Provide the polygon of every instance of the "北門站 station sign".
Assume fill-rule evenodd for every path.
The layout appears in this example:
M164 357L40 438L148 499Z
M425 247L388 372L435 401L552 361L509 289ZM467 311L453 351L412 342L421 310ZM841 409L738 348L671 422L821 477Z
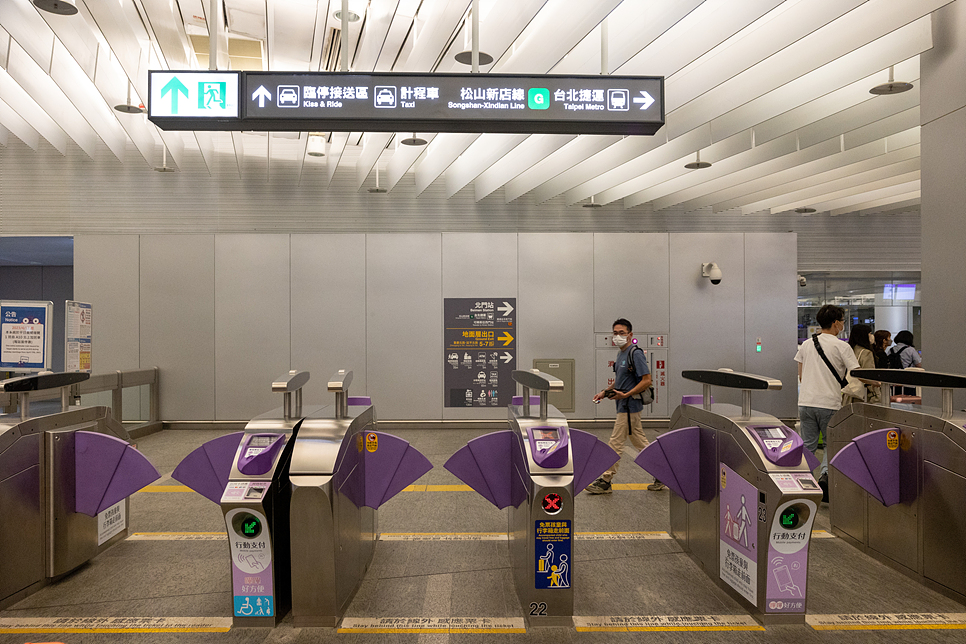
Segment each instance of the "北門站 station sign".
M350 131L500 133L535 133L652 135L664 125L664 77L467 74L450 74L218 72L149 72L149 119L164 130Z

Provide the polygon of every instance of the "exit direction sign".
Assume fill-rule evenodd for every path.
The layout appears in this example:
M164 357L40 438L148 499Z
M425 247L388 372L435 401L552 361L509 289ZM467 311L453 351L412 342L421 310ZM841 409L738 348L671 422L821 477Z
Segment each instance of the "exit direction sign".
M152 72L149 118L163 129L294 131L378 131L610 134L655 134L664 124L664 77L467 74L313 73L237 72L241 113L235 117L210 111L204 99L200 80L190 79L200 85L191 102L200 106L194 113L181 112L171 92L182 91L173 80L181 80L181 72Z
M170 118L191 122L186 119L238 119L239 115L238 91L240 78L238 72L207 72L180 71L176 72L149 72L149 119Z

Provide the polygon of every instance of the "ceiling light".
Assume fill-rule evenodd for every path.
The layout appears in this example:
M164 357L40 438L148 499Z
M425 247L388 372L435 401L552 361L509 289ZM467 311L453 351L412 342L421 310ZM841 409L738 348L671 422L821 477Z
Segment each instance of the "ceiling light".
M379 167L377 162L376 167L376 186L373 188L369 188L367 192L374 194L383 194L388 193L386 189L380 187L379 178Z
M351 0L344 6L348 6L347 22L357 22L361 19L361 15L365 12L366 2L362 0ZM335 0L336 7L332 14L335 19L341 21L342 19L343 2L340 0Z
M877 95L889 95L902 93L913 89L913 84L901 81L896 82L894 79L894 66L889 66L889 78L887 83L878 85L869 90L870 93Z
M455 60L460 63L466 65L472 65L472 51L461 51L455 55ZM490 65L493 61L493 56L481 51L479 54L479 65Z
M307 155L314 157L325 157L325 145L326 141L324 133L310 133L308 138L307 149Z
M33 0L33 4L39 9L52 13L60 15L75 15L78 11L75 5L75 0Z
M118 112L132 114L142 113L145 111L143 105L137 106L132 104L131 97L131 84L128 82L127 95L127 100L125 104L114 105L114 109Z
M702 162L700 159L700 150L696 154L696 161L685 164L685 169L702 169L710 167L713 165L709 162Z
M166 146L163 146L163 163L161 167L152 168L157 172L167 173L170 172L175 172L176 170L167 166L167 151Z
M413 133L412 137L403 139L399 142L403 145L412 146L422 146L427 144L426 140L418 137Z
M590 202L586 204L583 204L582 207L587 208L600 208L603 206L600 204L596 204L594 195L591 195L590 200Z
M816 212L816 209L808 207L801 207L794 209L794 212L801 214L811 214Z

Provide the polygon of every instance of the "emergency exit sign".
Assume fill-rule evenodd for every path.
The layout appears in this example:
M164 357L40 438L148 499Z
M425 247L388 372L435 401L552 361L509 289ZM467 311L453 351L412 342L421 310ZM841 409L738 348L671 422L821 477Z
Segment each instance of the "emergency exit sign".
M176 72L150 72L149 77L149 118L200 119L235 119L239 117L239 76L237 72L209 72L180 71Z

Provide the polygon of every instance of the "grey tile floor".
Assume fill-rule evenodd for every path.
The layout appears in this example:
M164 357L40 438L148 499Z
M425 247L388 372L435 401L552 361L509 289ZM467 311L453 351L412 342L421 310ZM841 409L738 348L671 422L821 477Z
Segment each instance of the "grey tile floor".
M219 541L126 541L115 546L71 575L1 612L0 617L230 617L231 589L226 543ZM370 569L348 610L347 617L523 617L513 585L505 541L379 541ZM289 617L276 629L234 629L226 633L110 633L0 634L0 644L35 642L156 644L161 642L278 643L379 642L460 643L627 642L645 639L655 642L900 642L963 642L962 630L886 631L817 631L805 626L769 626L765 631L616 633L580 632L565 628L532 629L526 634L383 634L338 633L335 629L294 628ZM628 541L577 541L574 545L573 579L576 615L746 615L742 605L713 583L673 540L659 539ZM965 608L860 553L838 538L812 540L808 596L810 613L966 612ZM380 532L506 532L507 516L473 492L403 492L379 509ZM579 495L575 500L576 531L667 531L669 491L619 490L608 496ZM131 498L130 532L223 532L220 508L193 492L140 492ZM460 484L441 464L477 431L416 429L395 432L426 454L435 467L417 483L433 485ZM165 476L169 474L185 455L222 431L167 431L140 439L137 445ZM651 479L625 455L615 483L649 483ZM815 528L829 529L827 506L821 507ZM159 485L178 485L166 476Z

